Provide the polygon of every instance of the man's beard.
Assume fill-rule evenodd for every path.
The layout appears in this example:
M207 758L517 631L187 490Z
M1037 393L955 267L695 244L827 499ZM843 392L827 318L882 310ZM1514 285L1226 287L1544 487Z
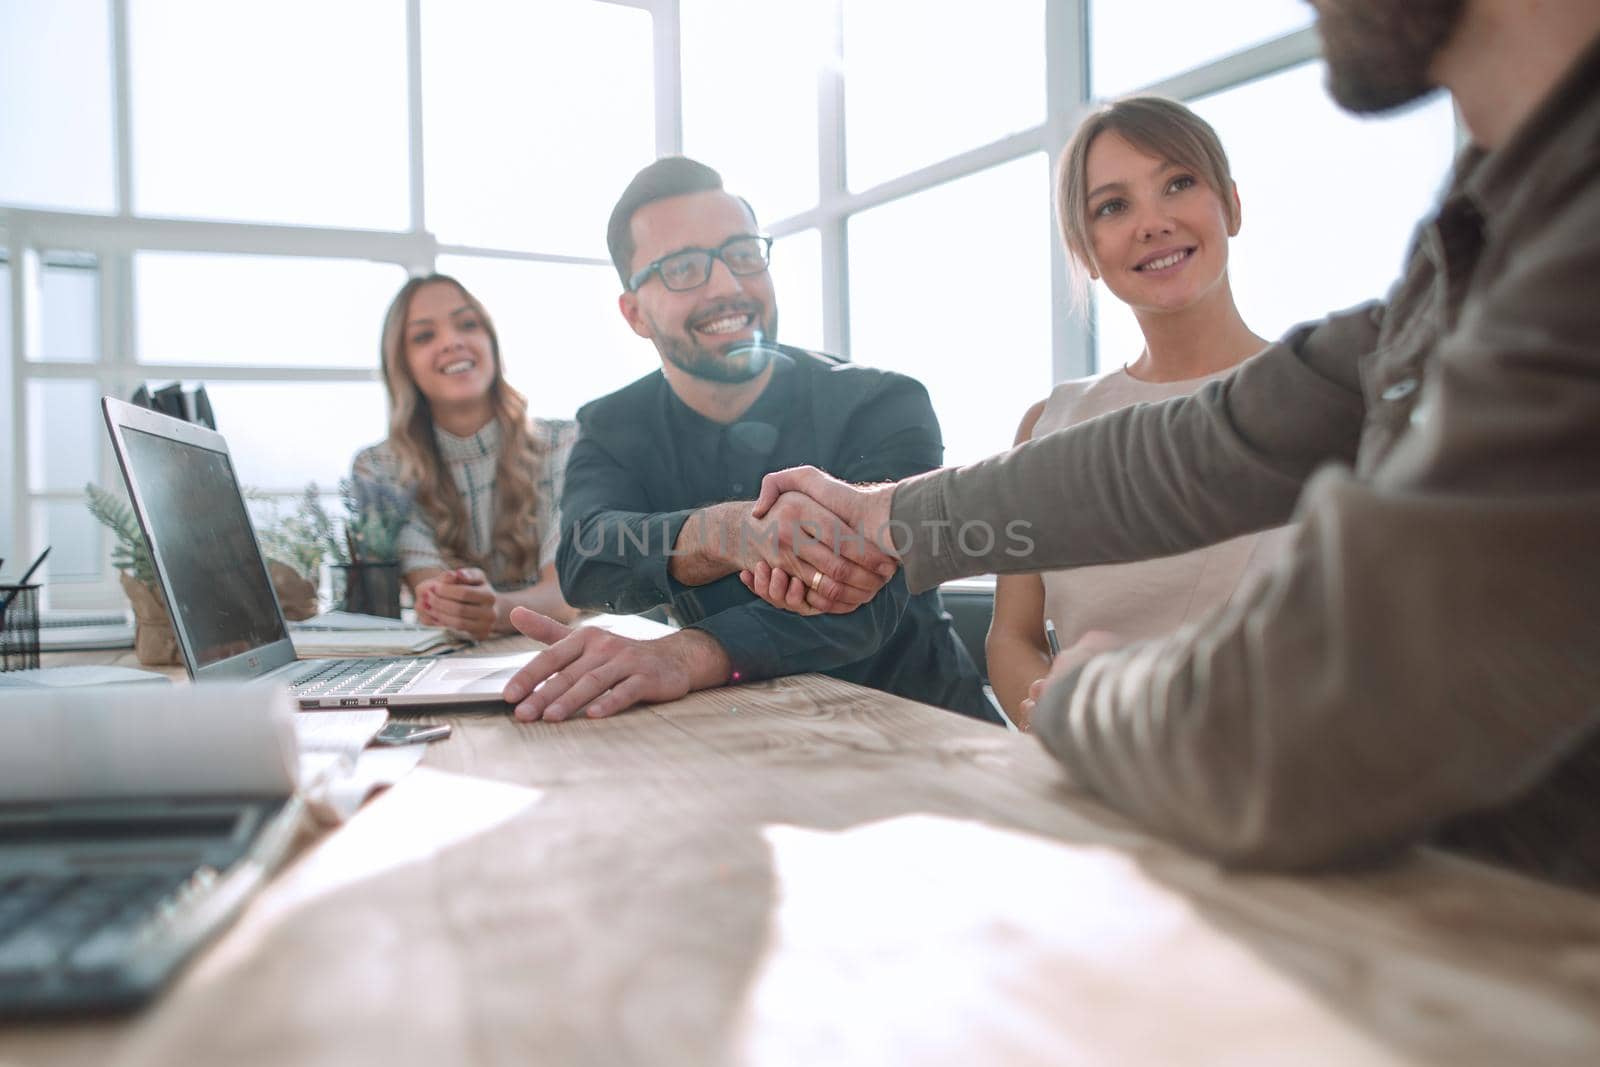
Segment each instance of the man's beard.
M772 310L760 324L751 340L732 342L720 350L710 348L696 341L685 326L685 334L667 334L658 330L656 336L658 349L667 360L685 373L704 381L722 384L740 384L754 379L766 370L776 349L776 311Z
M1464 12L1466 0L1313 0L1318 12L1317 27L1328 67L1328 92L1345 109L1358 113L1382 112L1415 101L1437 87L1429 74L1436 55L1449 40Z

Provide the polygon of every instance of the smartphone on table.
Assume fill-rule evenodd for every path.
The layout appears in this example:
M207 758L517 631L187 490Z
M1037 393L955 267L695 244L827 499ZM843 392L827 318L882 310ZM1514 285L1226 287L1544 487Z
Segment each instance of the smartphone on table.
M373 743L381 745L402 745L420 743L443 739L451 734L451 724L436 724L390 721L383 726L373 738Z

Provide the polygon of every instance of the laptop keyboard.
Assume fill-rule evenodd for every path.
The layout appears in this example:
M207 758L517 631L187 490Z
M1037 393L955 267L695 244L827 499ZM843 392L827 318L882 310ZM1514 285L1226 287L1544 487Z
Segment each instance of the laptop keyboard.
M334 698L345 696L384 698L401 693L425 670L436 661L429 658L409 658L405 659L348 659L323 661L312 671L290 685L294 693L299 698Z
M152 919L176 907L180 888L206 889L215 879L215 872L207 866L194 870L183 866L164 874L134 873L31 873L0 877L0 984L38 981L60 972L70 979L96 978L110 974L122 966Z

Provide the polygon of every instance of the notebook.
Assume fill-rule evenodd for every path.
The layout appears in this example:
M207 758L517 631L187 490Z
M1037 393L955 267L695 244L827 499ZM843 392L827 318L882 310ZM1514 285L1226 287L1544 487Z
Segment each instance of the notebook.
M125 612L83 611L51 609L42 613L40 624L40 648L42 652L128 648L134 645L134 625Z
M104 397L103 412L131 502L147 540L188 673L195 681L262 681L288 686L301 708L386 706L404 708L500 702L503 687L528 656L298 660L247 510L224 437L215 431Z

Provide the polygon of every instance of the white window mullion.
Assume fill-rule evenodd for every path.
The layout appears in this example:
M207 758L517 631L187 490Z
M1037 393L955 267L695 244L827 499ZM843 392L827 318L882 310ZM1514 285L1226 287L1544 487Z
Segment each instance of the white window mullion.
M482 258L588 266L598 266L611 267L611 260L595 257L498 249L456 244L437 244L434 251L438 255L473 256Z
M422 85L421 0L406 0L407 94L408 120L409 205L410 229L413 234L420 236L426 233L423 102ZM426 256L426 263L420 260L407 264L408 271L415 273L430 273L433 267L432 254Z
M132 161L130 47L129 40L127 0L111 0L111 26L113 106L114 165L116 210L120 217L129 218L133 215L132 192Z
M656 152L658 157L681 154L683 147L681 52L681 18L678 0L659 0L652 6L656 133Z
M845 359L850 359L847 211L845 204L847 197L845 88L842 62L844 23L842 0L831 0L825 17L829 20L828 49L817 75L819 119L818 125L819 205L816 219L821 241L822 289L824 345L828 352Z
M1059 226L1055 213L1055 160L1087 109L1089 77L1089 0L1046 4L1046 72L1047 114L1044 143L1051 162L1045 194L1051 204L1050 219ZM1051 237L1051 382L1087 376L1095 371L1092 304L1076 313L1070 269L1061 240Z
M1207 96L1299 65L1320 56L1320 41L1314 28L1308 27L1226 56L1196 68L1151 84L1138 91L1187 101Z
M5 370L4 388L0 390L0 404L13 428L9 458L0 463L0 506L4 507L4 523L0 530L8 544L7 558L14 553L20 558L30 550L26 501L27 450L25 384L27 309L27 263L32 256L27 243L26 225L13 222L7 227L9 282L5 296L10 305L9 365Z

